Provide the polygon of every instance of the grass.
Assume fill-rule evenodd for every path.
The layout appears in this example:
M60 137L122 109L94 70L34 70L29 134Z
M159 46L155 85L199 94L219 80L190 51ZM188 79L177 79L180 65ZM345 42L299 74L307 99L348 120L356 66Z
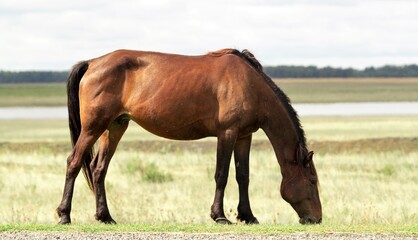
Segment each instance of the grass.
M114 225L92 224L87 225L73 224L68 226L52 225L0 225L0 231L54 231L89 232L111 232L115 231L120 232L172 232L176 233L180 232L187 233L224 233L247 234L256 234L267 235L286 234L302 232L308 233L319 234L350 233L370 233L406 235L404 236L417 235L418 229L418 225L330 225L309 225L311 226L294 225L288 226L267 224L246 226L247 225L229 225L231 226L215 225L169 224L156 224L152 225L148 224L126 225Z
M331 231L338 232L362 231L373 232L417 232L418 206L415 197L418 187L417 162L418 154L416 129L418 122L415 116L405 117L347 117L343 119L332 117L310 117L302 119L312 149L316 151L315 159L321 184L321 196L324 212L324 223L320 226L299 226L297 215L289 205L279 195L280 171L271 148L260 133L255 137L251 157L251 173L250 196L254 213L262 224L258 227L233 226L224 230L235 232L292 232L296 231L323 232ZM81 174L76 183L72 216L75 226L67 228L79 231L100 231L107 229L149 231L188 231L193 232L222 231L223 227L214 226L209 214L214 192L215 145L213 140L190 142L166 141L143 132L132 125L111 163L107 179L108 201L113 217L120 223L117 227L98 225L94 219L94 199ZM58 220L54 211L60 201L65 174L65 161L70 149L65 121L51 121L37 125L36 121L0 121L2 134L0 138L0 224L0 230L27 229L61 229L53 226ZM238 192L234 177L233 164L225 197L225 208L228 219L235 220ZM343 121L350 126L361 126L350 131L339 124ZM138 130L138 137L132 131ZM48 125L53 130L48 132ZM154 177L144 177L148 174Z
M112 226L98 224L94 219L94 198L81 174L76 182L72 214L73 226L56 226L57 218L55 210L61 198L65 175L66 159L71 149L66 121L60 120L37 121L33 120L0 120L0 231L72 231L93 232L116 231L179 232L199 233L204 232L264 234L270 235L274 234L300 232L327 234L337 232L375 233L418 234L418 203L416 199L418 175L418 134L418 116L376 116L354 117L303 117L302 121L311 149L315 151L315 159L321 184L321 198L323 206L323 223L319 226L301 226L293 209L280 197L279 188L281 179L279 167L269 143L261 130L254 135L251 156L250 196L253 212L262 224L258 226L218 226L208 217L214 194L215 138L191 142L170 141L155 137L134 124L129 127L110 165L106 184L110 210L118 225ZM418 101L418 79L275 79L278 84L295 102L413 101ZM0 85L0 107L11 106L49 106L65 104L65 84L24 84L20 85ZM224 202L227 218L235 221L238 192L232 163Z
M276 84L291 98L293 102L302 103L317 103L340 102L385 102L408 101L418 101L418 78L334 78L329 79L275 79Z
M283 89L293 102L298 103L310 103L314 102L318 103L341 102L373 102L408 101L418 101L418 78L348 78L332 79L274 79L278 86ZM64 83L50 83L46 84L0 84L0 107L23 106L62 106L66 105L66 92Z
M122 173L125 173L130 176L135 178L139 176L143 181L153 183L161 183L173 181L173 177L171 173L167 172L162 172L159 168L156 163L152 162L145 165L143 164L139 161L130 161L124 166L123 167Z
M66 100L67 102L65 83L39 83L37 84L0 84L0 107L25 106L62 106L66 105Z

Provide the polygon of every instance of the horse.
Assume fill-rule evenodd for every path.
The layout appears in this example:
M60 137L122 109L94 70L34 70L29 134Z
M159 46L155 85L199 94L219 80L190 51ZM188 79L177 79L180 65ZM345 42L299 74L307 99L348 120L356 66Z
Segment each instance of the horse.
M249 50L224 49L197 56L191 56L145 51L125 50L121 49L74 65L67 81L68 111L70 132L73 149L67 160L66 176L62 200L56 211L60 219L59 224L71 224L70 214L75 180L81 168L88 184L95 196L96 204L95 220L110 224L116 223L111 216L108 208L104 182L109 164L120 140L131 120L150 132L161 137L177 140L193 140L208 137L217 137L216 169L214 178L216 183L215 193L210 215L217 224L231 224L225 216L223 205L224 192L227 182L232 154L234 155L236 178L239 188L239 199L237 220L250 224L259 224L251 209L248 193L249 181L249 157L252 134L261 128L269 139L280 167L282 176L280 191L282 198L290 204L298 215L300 224L322 223L322 210L318 189L318 179L313 160L313 151L308 151L305 136L298 116L284 92L265 74L260 63ZM98 140L98 149L96 154L93 147Z

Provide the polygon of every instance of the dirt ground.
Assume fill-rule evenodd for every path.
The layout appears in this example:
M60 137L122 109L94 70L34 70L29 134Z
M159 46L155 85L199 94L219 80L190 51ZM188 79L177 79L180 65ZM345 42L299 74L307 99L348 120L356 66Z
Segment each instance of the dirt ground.
M189 233L155 233L133 232L112 232L90 233L68 232L42 232L20 231L7 231L5 232L0 232L0 239L5 240L28 239L37 239L42 240L47 239L68 240L66 239L89 240L97 239L124 240L138 239L157 240L171 239L182 240L189 240L193 239L197 240L206 239L245 240L264 240L283 239L298 240L303 239L340 240L357 239L364 240L369 239L376 240L407 239L418 239L418 235L411 235L407 236L403 235L379 234L349 234L345 233L321 234L308 234L304 233L284 234L270 236L242 234L225 234L201 233L197 234Z

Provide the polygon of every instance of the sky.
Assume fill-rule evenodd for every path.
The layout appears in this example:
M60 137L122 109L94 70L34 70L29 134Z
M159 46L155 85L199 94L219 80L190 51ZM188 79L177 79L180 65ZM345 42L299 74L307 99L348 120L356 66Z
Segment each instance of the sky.
M372 66L418 64L418 1L408 0L235 0L212 0L208 1L190 0L75 0L68 1L52 0L0 0L0 70L67 70L78 61L97 57L117 49L131 49L197 55L223 48L249 49L263 65L307 65L362 68Z

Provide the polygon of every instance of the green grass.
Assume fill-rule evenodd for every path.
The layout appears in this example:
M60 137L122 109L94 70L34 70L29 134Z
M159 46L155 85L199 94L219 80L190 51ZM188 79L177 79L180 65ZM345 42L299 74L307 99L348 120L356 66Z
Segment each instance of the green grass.
M396 79L392 78L350 78L346 79L343 78L339 79L275 79L276 84L289 96L293 103L317 103L340 102L385 102L408 101L418 101L418 79L414 78L400 78Z
M43 83L41 84L0 84L0 107L23 106L62 106L66 105L67 98L66 95L65 83Z
M298 103L313 102L321 103L336 102L364 102L411 101L418 101L418 78L401 78L397 79L389 78L361 78L359 79L351 78L345 79L273 79L281 89L291 98L292 102ZM64 83L50 83L46 84L0 84L0 107L21 106L64 106L66 103L66 92Z
M193 142L170 141L155 137L132 123L124 137L111 163L106 183L110 211L119 225L113 226L98 224L94 219L94 199L81 173L76 183L72 214L73 226L56 226L57 218L55 210L60 201L65 177L66 158L70 151L68 128L66 120L0 120L0 231L74 231L91 232L114 231L181 232L204 232L270 234L301 232L326 234L336 232L418 234L418 203L416 199L418 177L417 173L418 145L418 116L378 116L354 117L302 117L302 123L306 132L310 148L316 152L315 159L321 184L321 198L323 205L323 223L319 226L301 226L293 209L280 197L279 188L281 179L279 167L263 131L257 132L254 137L251 158L250 198L254 213L261 222L260 226L219 226L214 224L209 215L214 193L215 139L211 138ZM370 101L418 101L418 79L316 79L300 80L275 79L278 84L294 102L347 102ZM24 84L20 85L0 85L0 106L42 106L65 105L65 84ZM228 219L235 221L238 193L233 164L225 196L225 208Z
M296 233L301 232L319 234L348 233L374 233L385 234L414 235L418 234L418 225L357 225L329 225L329 224L305 226L299 225L286 225L288 226L267 224L246 226L247 225L231 225L227 226L211 224L212 225L173 224L156 224L152 225L148 224L128 225L121 224L116 225L91 224L87 225L73 224L68 226L52 225L23 225L0 225L0 231L59 231L82 232L157 232L210 233L225 233L248 234L255 234L268 235Z
M279 188L281 179L279 167L272 151L261 132L255 137L251 155L251 172L250 197L254 213L263 225L259 227L232 226L231 229L247 229L265 231L269 228L287 231L345 231L348 225L359 231L415 231L418 217L418 204L415 198L418 191L418 177L417 173L418 145L416 131L417 117L348 117L344 118L326 117L302 118L312 150L316 151L315 159L321 184L321 198L323 205L323 224L319 227L299 227L296 212L280 197ZM208 231L213 225L209 212L214 192L215 147L214 140L204 140L197 143L191 142L166 141L141 131L132 125L111 163L106 181L110 210L122 230L135 228L142 229L155 228L158 232L165 226L169 229L183 228L192 231ZM42 230L42 226L53 226L58 220L54 210L60 201L65 175L66 159L70 149L66 121L51 121L37 125L36 121L0 121L1 130L0 141L0 229L33 227ZM97 228L113 229L96 224L93 216L95 210L94 199L81 174L76 183L72 214L74 229ZM238 193L233 164L231 164L230 177L225 196L225 208L228 219L235 220ZM354 130L345 129L342 121ZM223 228L214 225L215 232ZM152 174L151 180L144 176Z

